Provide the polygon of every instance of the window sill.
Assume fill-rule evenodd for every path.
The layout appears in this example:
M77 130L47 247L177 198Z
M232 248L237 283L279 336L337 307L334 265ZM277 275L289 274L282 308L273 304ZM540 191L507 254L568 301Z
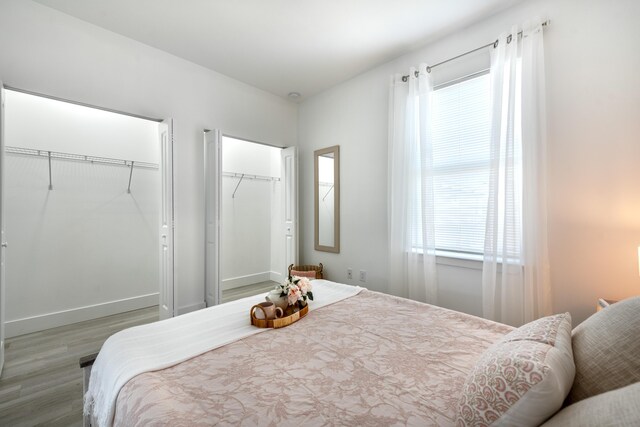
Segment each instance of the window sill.
M436 264L476 270L482 271L483 267L484 256L481 254L474 254L436 250ZM499 259L497 266L497 272L502 273L502 263ZM423 253L422 248L415 251L422 255Z
M483 255L477 254L469 254L452 252L436 250L436 264L478 270L482 270L483 264Z

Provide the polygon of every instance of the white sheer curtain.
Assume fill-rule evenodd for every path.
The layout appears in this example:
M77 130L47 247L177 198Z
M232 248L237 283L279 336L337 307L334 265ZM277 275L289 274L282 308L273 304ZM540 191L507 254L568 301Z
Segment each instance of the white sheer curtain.
M513 27L509 35L502 35L491 55L492 125L491 142L491 165L483 269L483 314L486 318L517 326L551 313L548 257L547 250L546 143L544 62L543 35L541 22L537 21L525 26L521 37L519 27Z
M390 93L388 192L389 196L389 245L390 255L389 274L389 291L396 295L435 304L437 300L437 285L435 257L432 149L429 123L431 95L434 87L423 63L417 76L415 68L411 68L406 83L399 74L392 79Z

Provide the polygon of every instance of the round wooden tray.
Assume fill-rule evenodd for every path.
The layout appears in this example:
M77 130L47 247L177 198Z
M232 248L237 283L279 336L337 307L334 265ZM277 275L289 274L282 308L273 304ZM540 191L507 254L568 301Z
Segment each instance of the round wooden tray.
M253 306L250 311L251 323L253 325L260 328L281 328L289 325L297 321L306 316L309 310L308 304L298 311L288 316L284 316L284 317L266 320L264 319L259 319L255 317L255 308L258 306Z

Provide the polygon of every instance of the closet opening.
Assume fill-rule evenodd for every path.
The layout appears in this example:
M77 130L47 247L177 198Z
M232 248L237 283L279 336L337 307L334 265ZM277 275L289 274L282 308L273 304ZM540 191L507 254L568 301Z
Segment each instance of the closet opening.
M72 338L76 326L85 346L78 350L80 356L91 353L92 345L98 350L106 337L123 328L157 320L163 316L161 299L170 297L170 315L173 315L173 280L162 267L163 247L173 242L172 186L162 182L171 172L172 156L170 124L13 90L5 90L4 210L7 242L10 246L6 255L6 279L5 332L10 346L24 337L32 336L37 339L61 332ZM165 222L170 222L171 236L161 234Z
M271 290L284 279L285 249L284 236L282 231L283 211L282 148L261 144L223 135L221 139L220 212L220 257L219 261L221 296L222 303Z

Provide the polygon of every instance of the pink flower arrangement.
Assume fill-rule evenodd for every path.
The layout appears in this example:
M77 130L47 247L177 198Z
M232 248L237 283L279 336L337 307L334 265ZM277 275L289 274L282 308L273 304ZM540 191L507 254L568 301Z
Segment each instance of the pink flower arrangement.
M308 300L313 300L312 286L310 281L308 278L295 276L291 276L282 284L278 285L277 289L281 291L280 297L286 297L289 305L291 306L297 304L301 307L305 306Z
M301 299L302 294L299 288L294 285L289 288L289 292L287 296L288 301L289 305L293 305L300 299Z

